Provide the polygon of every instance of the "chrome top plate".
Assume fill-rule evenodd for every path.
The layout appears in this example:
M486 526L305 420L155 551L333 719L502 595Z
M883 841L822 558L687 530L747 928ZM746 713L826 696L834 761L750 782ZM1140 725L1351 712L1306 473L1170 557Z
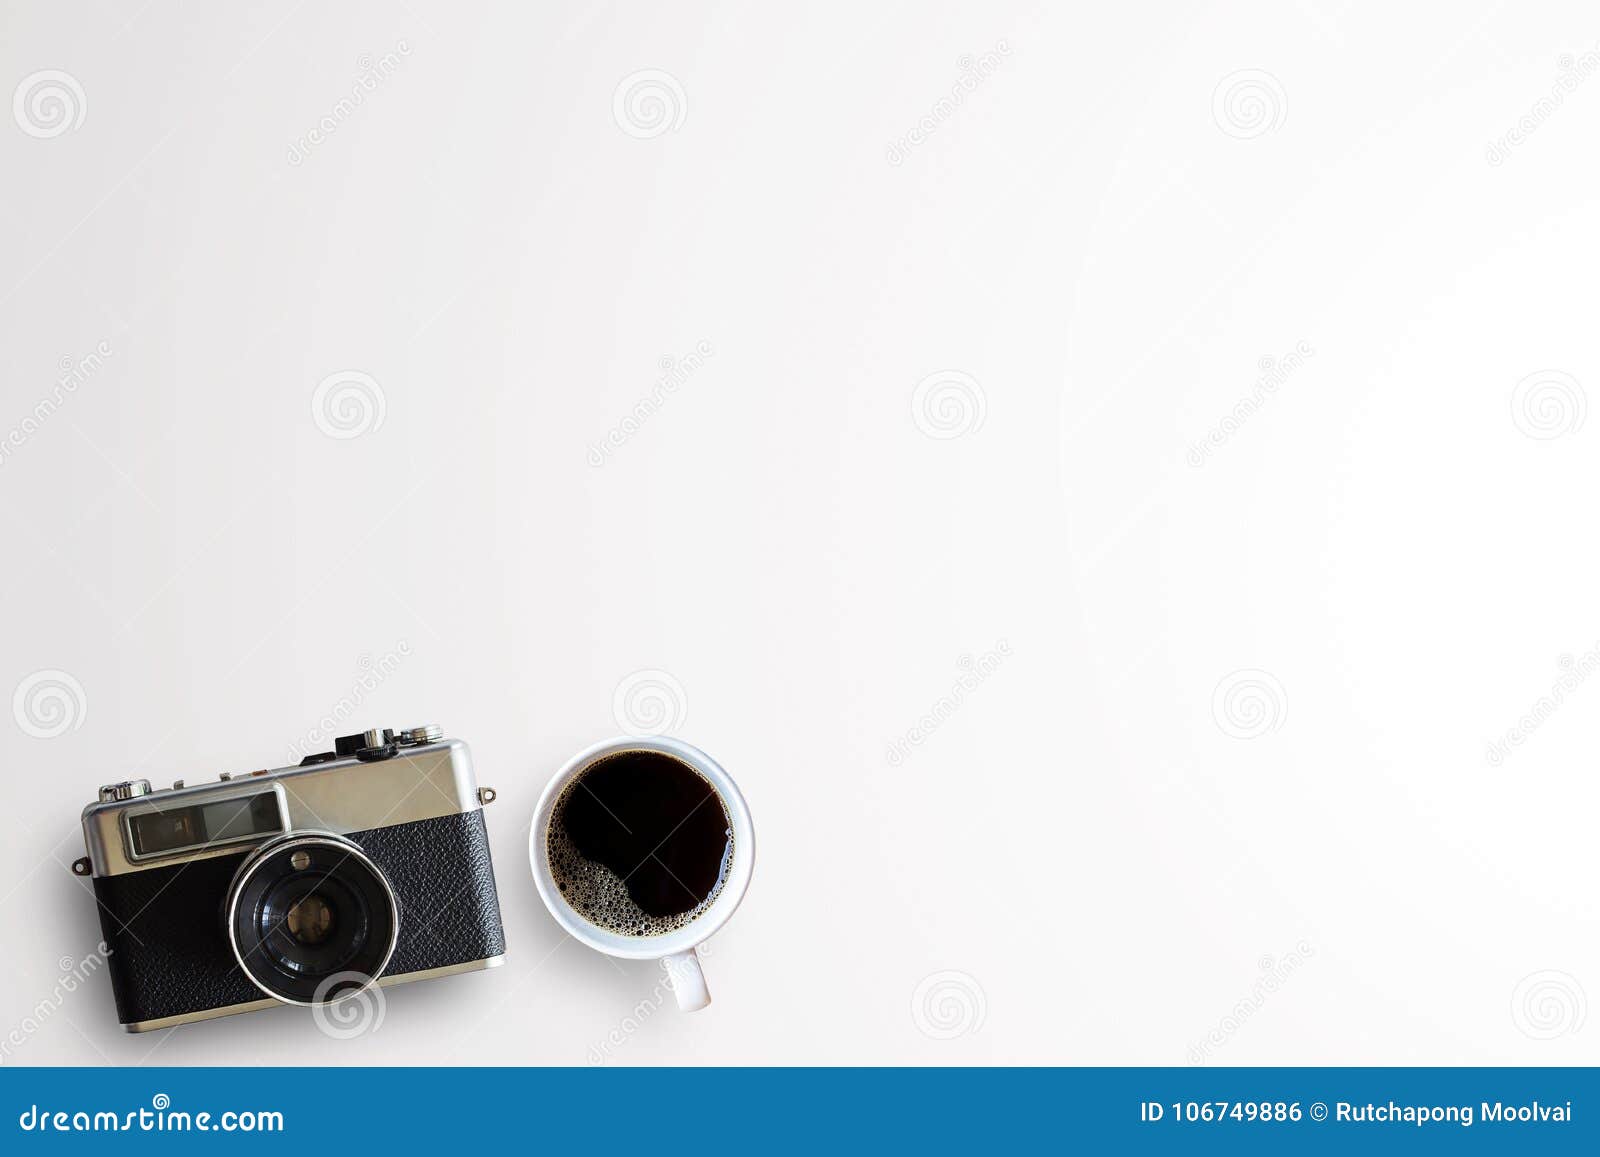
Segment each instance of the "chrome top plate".
M350 755L307 766L293 766L235 775L224 780L159 790L127 800L99 801L87 805L81 816L93 876L109 876L235 853L250 845L233 844L160 858L134 860L128 852L123 816L246 796L276 786L281 790L290 830L313 829L343 834L477 810L482 807L468 747L460 740L442 740L418 746L400 747L393 758L365 762Z

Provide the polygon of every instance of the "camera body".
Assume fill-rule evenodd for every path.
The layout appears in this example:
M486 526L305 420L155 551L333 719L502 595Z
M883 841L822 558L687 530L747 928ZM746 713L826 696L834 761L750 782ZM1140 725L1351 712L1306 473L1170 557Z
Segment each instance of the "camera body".
M216 782L153 791L147 779L106 785L82 815L87 854L73 871L93 879L119 1020L132 1033L287 1004L320 1005L368 988L494 967L504 961L505 941L483 811L495 794L476 783L467 746L432 726L339 737L334 750L306 757L299 765L221 776Z

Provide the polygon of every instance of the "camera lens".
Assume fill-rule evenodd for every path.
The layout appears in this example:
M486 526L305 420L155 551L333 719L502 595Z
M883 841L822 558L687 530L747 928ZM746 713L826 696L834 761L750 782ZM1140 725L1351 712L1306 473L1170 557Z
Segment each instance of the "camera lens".
M302 945L313 946L323 943L332 929L334 908L319 893L312 893L291 905L286 916L286 924L292 936Z
M394 893L382 871L352 841L333 834L295 832L260 846L240 867L231 886L226 914L229 935L239 966L256 986L279 1000L300 1004L327 1003L364 988L383 972L395 947L400 919Z

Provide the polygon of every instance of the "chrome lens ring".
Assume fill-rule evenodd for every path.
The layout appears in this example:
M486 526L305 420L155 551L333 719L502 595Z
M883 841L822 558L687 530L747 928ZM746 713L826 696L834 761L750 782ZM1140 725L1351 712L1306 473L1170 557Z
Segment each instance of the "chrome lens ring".
M374 984L387 967L398 942L399 903L385 874L352 840L327 832L294 832L263 843L240 866L230 887L224 915L230 947L241 971L262 993L288 1004L327 1005Z

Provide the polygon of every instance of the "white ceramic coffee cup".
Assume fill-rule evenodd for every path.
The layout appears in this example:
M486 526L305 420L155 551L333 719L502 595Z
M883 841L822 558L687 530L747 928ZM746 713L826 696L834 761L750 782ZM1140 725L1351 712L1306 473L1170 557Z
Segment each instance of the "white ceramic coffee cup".
M611 956L635 959L662 959L680 1008L688 1012L706 1007L711 1001L695 948L724 925L742 900L752 876L755 847L752 822L745 800L725 770L706 753L689 744L663 736L641 738L623 736L598 743L577 754L550 780L539 801L530 831L529 852L534 881L547 908L562 927L578 941ZM595 926L568 903L553 879L549 864L549 827L554 808L565 788L602 758L628 751L656 752L675 757L701 774L716 789L732 825L734 852L728 874L712 904L687 926L657 936L626 936Z

